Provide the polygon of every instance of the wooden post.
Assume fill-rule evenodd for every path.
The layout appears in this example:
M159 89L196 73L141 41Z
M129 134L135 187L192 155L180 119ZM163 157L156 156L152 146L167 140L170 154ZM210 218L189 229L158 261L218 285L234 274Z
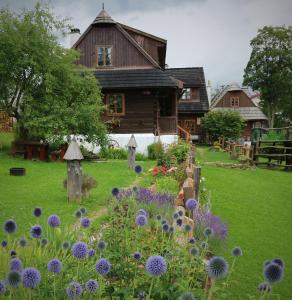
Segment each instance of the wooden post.
M67 160L67 185L68 201L75 201L80 202L80 201L82 197L82 174L81 163L80 163L83 158L83 156L80 150L80 148L75 138L71 141L71 142L64 156L64 160Z
M201 175L201 167L199 167L195 166L194 173L194 196L196 200L199 200L199 191Z
M185 203L189 198L193 198L194 196L194 183L193 179L189 178L187 178L183 184L184 199Z
M132 169L136 168L135 167L135 159L137 144L134 136L133 133L129 141L127 146L128 148L128 167Z

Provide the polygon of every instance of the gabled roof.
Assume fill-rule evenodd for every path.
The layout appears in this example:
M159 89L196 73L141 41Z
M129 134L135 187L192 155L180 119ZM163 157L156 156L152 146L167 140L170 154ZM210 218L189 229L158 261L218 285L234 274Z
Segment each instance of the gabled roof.
M64 160L83 160L84 158L82 154L79 146L77 142L75 136L69 145L69 146L64 156Z
M178 107L178 111L182 113L188 113L207 112L209 109L209 105L204 73L203 67L195 67L193 68L170 68L165 70L166 73L183 82L183 87L185 88L194 87L198 87L200 92L200 101L197 102L193 101L180 101Z
M267 118L265 114L263 113L259 107L253 106L255 107L234 107L236 108L228 107L215 107L210 110L215 111L220 111L218 110L225 111L235 111L239 112L239 113L244 120L267 120Z
M180 81L174 78L165 72L159 69L151 68L149 69L136 69L102 70L98 70L94 72L95 76L100 83L101 87L105 89L114 88L170 88L176 88L180 86Z
M129 42L156 68L160 68L159 64L145 51L143 47L139 45L135 39L125 30L121 24L115 22L107 12L103 9L102 10L95 19L92 23L79 38L72 47L72 48L76 48L85 37L90 30L95 26L101 25L104 24L111 24L111 25L116 27Z

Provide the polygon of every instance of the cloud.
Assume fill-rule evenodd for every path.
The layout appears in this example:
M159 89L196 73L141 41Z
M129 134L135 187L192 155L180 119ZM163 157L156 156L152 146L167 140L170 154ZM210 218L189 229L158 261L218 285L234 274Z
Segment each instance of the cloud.
M148 0L104 0L106 9L115 20L128 25L164 38L168 40L167 57L167 62L171 67L204 66L206 79L210 79L215 87L225 83L236 82L241 83L244 69L248 61L250 53L250 40L257 34L257 30L266 25L291 25L292 0L179 0L162 0L158 1ZM100 10L102 1L88 0L82 0L63 1L51 0L50 4L56 15L71 17L71 23L83 32L96 16ZM15 11L24 5L19 0L0 0L0 7L8 6ZM25 0L26 7L31 7L37 2L32 0Z

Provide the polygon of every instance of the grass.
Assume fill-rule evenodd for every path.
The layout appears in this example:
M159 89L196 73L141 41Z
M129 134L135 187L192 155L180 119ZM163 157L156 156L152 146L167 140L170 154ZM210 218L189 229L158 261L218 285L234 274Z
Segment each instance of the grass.
M227 169L206 165L202 169L203 175L206 179L206 185L212 194L212 209L214 213L220 216L229 228L229 234L226 251L219 253L231 259L229 252L235 246L241 246L245 255L238 260L233 277L235 281L232 285L228 299L251 299L247 296L257 295L256 286L263 281L262 274L263 261L278 257L283 258L286 264L284 280L273 287L273 293L278 295L283 299L291 299L292 281L292 224L291 220L292 204L291 198L292 192L292 174L281 171L275 171L257 168L248 170L232 169ZM226 162L229 160L227 153L208 152L206 148L198 148L198 157L201 162L219 160ZM277 299L276 295L269 299Z
M74 211L80 207L78 203L67 203L66 191L63 186L63 181L66 176L66 163L57 162L51 163L32 161L27 161L20 158L13 158L0 151L0 201L1 205L0 216L0 225L8 218L12 218L16 220L19 226L18 233L20 235L27 231L31 224L30 223L33 208L38 206L42 208L47 216L53 213L57 213L61 218L63 224L71 224ZM91 214L95 214L102 208L106 206L107 200L111 193L112 187L127 187L134 183L137 178L135 173L128 169L126 161L114 160L116 161L101 162L97 163L91 162L82 162L83 171L96 179L98 184L97 188L91 190L90 197L82 202L81 206L85 207ZM26 176L22 177L8 176L10 167L26 167ZM154 164L151 160L146 162L138 162L147 170ZM3 238L3 233L1 229L0 238Z

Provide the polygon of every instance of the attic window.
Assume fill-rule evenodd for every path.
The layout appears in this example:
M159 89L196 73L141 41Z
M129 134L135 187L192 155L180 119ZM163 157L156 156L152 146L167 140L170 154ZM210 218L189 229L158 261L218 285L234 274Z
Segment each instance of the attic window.
M110 66L112 65L112 47L104 46L97 46L97 67Z
M191 89L189 88L185 88L184 87L183 92L181 99L184 100L190 100L191 98Z
M125 101L124 94L109 94L106 96L107 108L107 115L110 116L121 116L125 114Z
M233 107L239 107L239 97L231 97L230 100L230 106Z

